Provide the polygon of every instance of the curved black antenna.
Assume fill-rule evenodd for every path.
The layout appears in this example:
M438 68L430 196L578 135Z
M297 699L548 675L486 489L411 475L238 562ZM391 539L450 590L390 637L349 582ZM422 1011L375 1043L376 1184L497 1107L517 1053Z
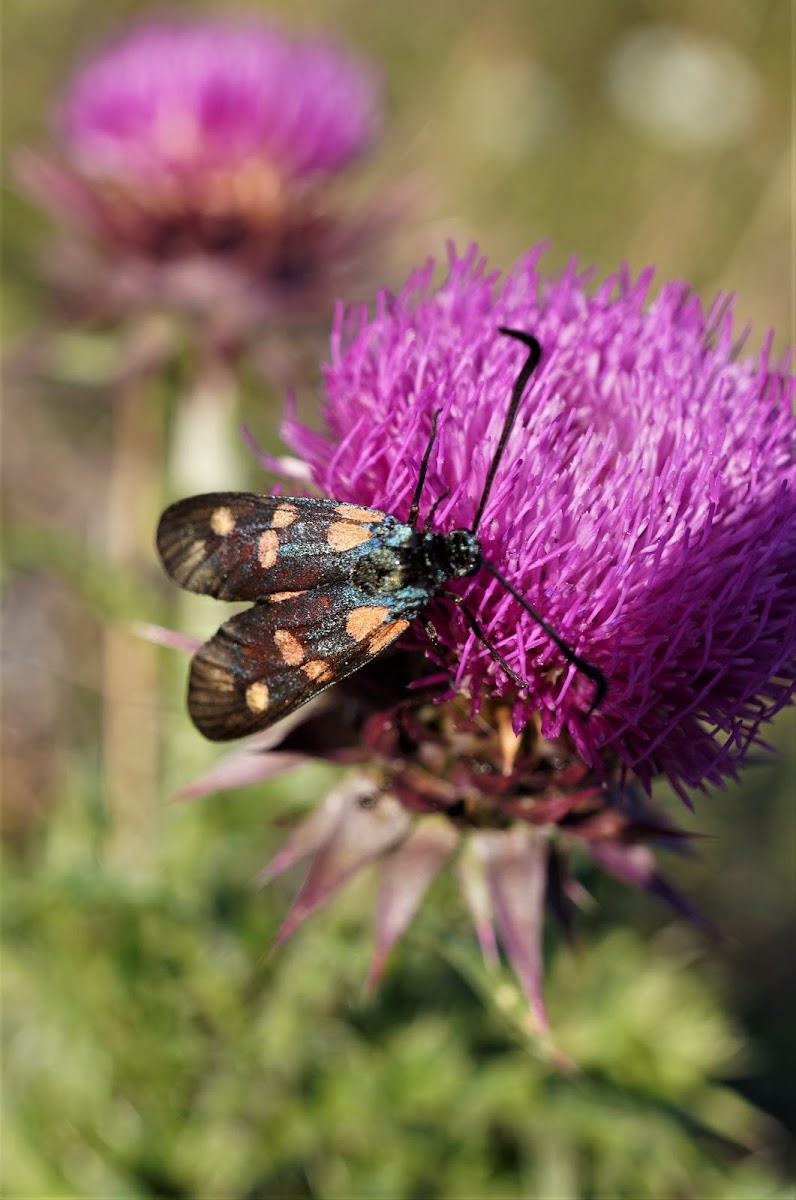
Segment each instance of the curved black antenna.
M482 557L481 564L522 606L559 649L566 660L595 684L595 692L587 716L591 715L602 702L607 692L607 681L602 671L576 652L492 563Z
M511 401L496 452L494 456L471 530L476 533L493 485L497 470L514 423L522 395L529 380L541 361L542 351L540 344L534 336L522 331L498 326L498 332L521 342L529 349L528 358L520 371L512 388Z
M438 421L442 409L438 409L433 413L430 436L421 464L418 478L411 504L407 524L411 526L415 525L418 516L420 499L424 485L431 453L436 436Z

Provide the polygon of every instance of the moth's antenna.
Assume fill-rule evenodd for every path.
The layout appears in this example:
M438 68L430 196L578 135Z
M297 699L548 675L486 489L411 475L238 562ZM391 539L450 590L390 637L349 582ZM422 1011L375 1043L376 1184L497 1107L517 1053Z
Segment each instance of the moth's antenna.
M430 437L422 459L419 474L410 509L407 524L414 527L418 516L420 499L424 485L431 453L436 436L438 421L442 409L438 409L433 413Z
M472 527L472 533L476 532L487 503L499 465L512 429L523 393L530 378L540 363L542 356L542 349L537 339L526 332L498 326L498 332L521 342L529 349L528 358L519 373L513 386L510 404L497 449L495 453Z
M587 714L588 717L601 704L607 692L607 681L602 671L576 652L492 563L482 557L481 566L487 571L515 598L560 650L565 659L595 684L595 692Z
M500 326L497 332L522 342L528 349L528 356L513 385L509 408L472 527L472 534L476 533L487 504L497 471L516 418L517 412L525 389L529 380L541 361L542 351L540 344L534 336L525 332ZM566 660L594 683L595 691L587 716L591 714L601 703L607 692L607 681L602 671L576 652L492 563L482 557L481 564L521 605L558 648ZM517 677L479 632L481 639L512 677Z

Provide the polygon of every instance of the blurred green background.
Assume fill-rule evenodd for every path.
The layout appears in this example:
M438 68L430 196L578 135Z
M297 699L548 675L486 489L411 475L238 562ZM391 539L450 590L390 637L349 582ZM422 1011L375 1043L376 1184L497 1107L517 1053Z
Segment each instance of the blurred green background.
M582 880L598 900L573 949L548 941L548 999L556 1041L580 1066L573 1074L557 1070L532 1042L512 979L486 976L454 885L440 879L372 999L363 995L373 887L363 878L274 956L267 951L298 883L294 877L258 893L254 877L284 836L281 816L307 810L328 785L331 773L316 767L267 786L171 805L173 791L218 757L189 727L182 703L185 662L126 633L130 620L215 622L207 608L179 609L155 562L151 531L170 485L159 468L186 375L176 368L148 391L130 428L108 400L107 381L116 346L111 333L55 331L41 270L51 230L7 178L3 235L6 328L4 671L8 731L4 767L4 1195L11 1197L752 1197L789 1195L786 1130L794 1115L794 721L787 713L771 733L782 753L747 768L739 785L698 801L694 815L668 801L687 828L704 834L698 858L672 863L670 873L727 935L715 946L651 901L585 872ZM707 299L720 287L738 292L739 320L753 322L752 350L773 325L780 348L793 339L792 5L724 0L522 3L518 0L334 3L237 4L226 9L281 15L292 28L328 27L383 64L388 92L385 138L351 184L360 200L375 192L401 195L407 222L385 249L384 282L393 284L449 238L478 241L497 267L544 238L551 270L573 256L605 273L625 258L635 270L655 262L659 280L686 276ZM5 0L3 50L6 166L16 147L46 143L49 106L77 59L115 28L160 9L132 0ZM282 398L250 377L240 404L259 442L275 450ZM263 480L242 452L231 487ZM210 5L170 5L198 15Z

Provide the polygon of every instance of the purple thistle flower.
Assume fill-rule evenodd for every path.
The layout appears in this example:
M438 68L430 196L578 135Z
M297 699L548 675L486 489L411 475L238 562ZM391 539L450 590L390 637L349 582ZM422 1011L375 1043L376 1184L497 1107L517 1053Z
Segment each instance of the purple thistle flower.
M695 915L659 874L649 845L683 848L684 835L643 797L657 778L666 777L684 798L732 776L760 727L793 697L796 642L796 527L791 358L773 362L770 337L759 355L744 358L733 336L731 300L720 296L706 312L685 283L668 284L650 301L651 271L634 281L626 268L596 287L572 265L556 280L539 273L539 247L501 278L472 250L461 258L451 251L447 280L434 287L434 263L414 276L399 296L381 294L375 313L339 311L326 377L325 431L315 433L288 416L283 436L298 456L292 472L338 500L380 508L405 520L435 411L442 411L421 510L440 533L472 526L521 359L516 344L498 335L498 326L524 329L539 337L545 356L525 395L479 531L485 555L584 658L604 671L609 692L596 713L586 716L593 690L519 604L485 572L450 585L466 598L488 637L528 686L520 690L464 623L454 603L435 599L428 610L446 661L442 672L421 630L409 632L388 655L340 684L341 703L325 696L226 759L186 796L263 779L306 758L322 757L357 768L296 830L265 872L266 880L309 857L311 868L280 934L282 940L368 862L382 865L371 982L378 978L390 949L410 921L435 873L468 836L456 868L486 958L494 959L497 932L543 1029L541 933L545 900L565 922L578 892L566 869L571 847L579 844L603 868Z
M545 738L571 737L580 757L598 771L617 759L647 786L664 774L680 792L722 782L767 720L792 696L796 639L796 517L790 360L770 363L770 338L757 358L741 358L734 343L730 299L720 296L707 312L685 282L668 283L648 305L652 271L633 281L624 268L591 292L574 265L555 281L538 272L539 247L500 280L475 253L451 257L448 280L434 290L432 263L412 278L399 297L381 295L376 315L339 313L327 375L326 433L317 434L289 419L284 438L311 469L311 480L323 494L406 516L434 409L442 408L426 506L448 489L432 524L440 531L471 526L518 368L518 349L496 332L499 325L531 330L543 345L544 360L529 388L479 531L485 553L572 646L607 675L610 694L599 712L586 721L580 681L528 615L487 574L457 584L491 640L530 687L521 696L483 644L467 631L452 604L436 602L431 620L456 663L456 682L471 692L476 709L485 694L510 700L516 733L539 714Z
M24 154L19 158L20 177L35 199L59 219L81 227L95 244L128 264L127 276L115 288L125 302L153 297L215 303L230 274L246 272L262 294L270 289L283 309L293 289L324 302L332 283L326 279L368 241L367 224L351 225L335 214L328 195L331 180L368 149L377 131L379 82L375 71L326 38L292 39L274 27L253 19L156 22L137 27L78 68L58 107L55 124L60 157ZM185 259L200 260L198 264L186 275ZM74 252L66 263L75 275Z
M78 74L63 101L60 122L62 138L70 157L88 175L133 186L186 183L216 168L233 169L253 161L287 179L299 179L336 172L363 151L375 133L377 82L372 72L325 38L290 41L282 32L253 20L237 22L210 20L198 24L158 22L138 28L87 65Z

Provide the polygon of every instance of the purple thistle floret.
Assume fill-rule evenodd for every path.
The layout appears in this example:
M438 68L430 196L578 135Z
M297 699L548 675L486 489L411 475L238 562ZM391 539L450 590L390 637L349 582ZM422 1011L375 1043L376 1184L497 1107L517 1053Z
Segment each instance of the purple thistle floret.
M378 85L374 73L325 38L292 40L276 29L254 19L235 21L209 20L200 23L156 22L133 31L78 72L64 100L59 120L61 137L74 160L86 173L121 180L161 180L262 158L282 174L295 177L335 172L363 151L375 133Z
M414 276L399 296L382 294L374 317L360 311L339 313L326 380L325 433L314 433L290 418L284 438L310 467L312 481L323 494L406 517L435 409L442 409L420 516L449 488L434 514L433 528L443 532L472 525L523 353L497 332L500 325L526 330L540 339L545 357L527 392L479 531L486 555L573 647L606 674L609 695L596 713L586 718L593 685L569 665L529 615L486 572L456 584L497 649L529 686L521 694L448 601L435 601L429 610L442 647L449 648L457 685L471 693L475 710L485 697L506 697L517 733L539 714L545 739L568 738L583 761L606 778L617 765L630 770L648 790L655 776L665 775L682 796L730 776L760 729L793 696L796 641L796 527L791 358L772 362L770 337L756 357L743 356L733 331L731 298L720 296L706 311L685 282L669 283L650 301L652 270L633 280L626 267L595 288L573 264L556 280L540 273L538 247L501 279L473 249L461 258L451 251L448 279L435 288L433 263Z

